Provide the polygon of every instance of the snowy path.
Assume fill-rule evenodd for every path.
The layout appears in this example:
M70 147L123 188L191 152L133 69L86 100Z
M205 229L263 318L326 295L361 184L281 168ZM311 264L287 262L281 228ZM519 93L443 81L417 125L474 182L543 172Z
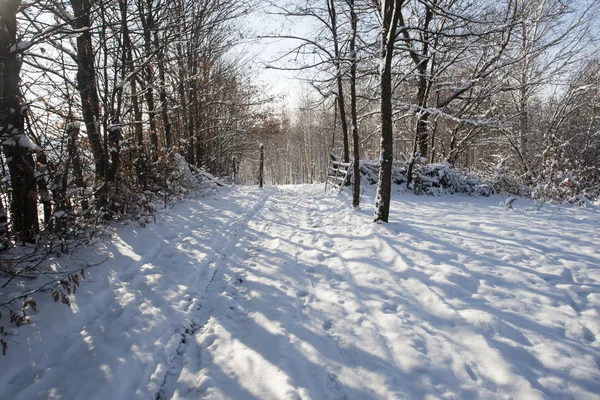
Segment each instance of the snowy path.
M67 319L62 307L55 318L65 318L66 324L44 334L57 343L41 355L33 324L23 333L31 359L19 365L17 353L8 353L19 366L0 376L0 392L12 398L87 398L192 399L200 398L265 399L561 398L584 399L600 398L600 213L597 207L585 208L545 206L538 212L530 202L518 200L512 212L498 206L499 199L481 199L456 196L436 198L401 195L394 200L390 224L371 225L371 209L349 210L347 195L323 194L322 186L255 189L237 187L224 195L183 203L145 229L125 228L104 251L112 257L104 269L93 270L95 282L76 298L81 310ZM363 204L372 204L372 194L366 193Z

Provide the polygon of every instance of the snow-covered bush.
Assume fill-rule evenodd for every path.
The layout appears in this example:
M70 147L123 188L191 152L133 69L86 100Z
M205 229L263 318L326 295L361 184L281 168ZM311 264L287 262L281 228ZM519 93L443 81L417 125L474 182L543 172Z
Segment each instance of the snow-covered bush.
M493 193L489 186L479 177L467 171L451 168L447 161L442 163L424 164L416 164L413 172L413 176L415 193L421 193L437 195L446 194L460 193L478 196L488 196Z
M476 175L463 170L451 168L447 162L442 163L426 164L416 164L413 171L413 187L416 194L424 194L439 195L446 194L461 193L478 196L488 196L493 193L489 185ZM362 182L369 184L376 184L378 179L379 165L379 161L361 161L359 169L362 175ZM407 172L408 166L406 162L395 162L392 172L392 182L398 185L406 184L407 180ZM350 170L345 184L350 185L352 181L352 170Z
M219 181L203 170L188 164L180 154L161 154L156 161L145 167L148 178L145 184L140 183L138 177L133 176L140 166L132 155L136 149L126 147L121 149L123 157L122 167L114 181L97 188L92 186L66 191L71 201L61 210L54 212L51 225L38 234L35 243L22 246L11 246L8 242L0 255L0 348L4 354L8 347L7 334L13 334L10 328L28 324L31 313L41 312L37 306L40 295L50 296L55 301L71 307L71 298L85 278L85 269L90 266L75 256L74 252L79 248L87 247L95 241L105 241L114 231L107 223L111 221L130 223L134 221L143 226L152 221L157 208L165 207L193 192L203 195L214 192ZM58 192L60 180L47 174L45 183L50 194Z
M519 178L512 173L504 164L505 163L501 162L493 166L483 173L485 179L491 188L493 193L524 196L529 197L531 193L531 189L522 183Z

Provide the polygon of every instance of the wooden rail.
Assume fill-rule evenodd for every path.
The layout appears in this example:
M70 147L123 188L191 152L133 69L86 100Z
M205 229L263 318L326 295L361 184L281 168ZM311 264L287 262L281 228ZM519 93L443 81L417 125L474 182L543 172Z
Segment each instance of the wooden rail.
M351 163L347 163L335 160L332 155L331 159L326 184L326 188L327 190L327 185L331 185L333 187L341 189L341 188L347 180L348 174L351 169Z

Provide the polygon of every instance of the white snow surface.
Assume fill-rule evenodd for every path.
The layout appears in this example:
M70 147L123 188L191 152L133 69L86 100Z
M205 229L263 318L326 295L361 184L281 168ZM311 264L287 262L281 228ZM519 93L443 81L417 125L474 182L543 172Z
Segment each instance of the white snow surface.
M16 329L6 356L1 358L0 397L4 399L364 399L499 399L600 399L600 208L547 205L538 210L534 203L518 199L513 210L505 210L503 198L437 197L394 194L389 224L372 224L374 188L366 189L361 210L351 210L348 194L325 193L321 185L270 188L232 187L205 198L190 199L159 215L155 225L118 227L115 239L84 255L91 263L109 257L105 263L88 270L84 284L73 298L73 309L38 298L38 309L30 324Z

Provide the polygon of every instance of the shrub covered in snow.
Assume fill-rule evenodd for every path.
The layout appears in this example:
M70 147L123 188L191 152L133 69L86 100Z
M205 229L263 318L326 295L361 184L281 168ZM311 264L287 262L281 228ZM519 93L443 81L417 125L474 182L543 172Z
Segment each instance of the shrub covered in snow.
M413 186L415 193L437 195L446 194L461 193L478 196L488 196L493 193L492 188L478 176L463 170L451 168L447 162L442 163L426 164L416 164L413 171ZM378 179L379 161L360 161L360 168L359 168L362 176L361 180L367 184L376 184ZM404 162L396 162L393 168L392 179L395 184L399 185L407 183L407 173L408 165ZM345 184L350 185L352 181L352 170L350 170Z
M93 193L84 189L70 195L77 203L53 213L52 226L48 226L37 237L36 243L23 246L12 246L6 240L0 258L0 352L6 353L8 345L6 336L12 328L30 323L29 316L38 311L36 306L40 296L51 296L53 301L71 307L71 297L84 282L86 269L90 265L76 257L75 250L107 239L115 231L107 223L111 221L119 221L126 224L137 222L141 227L153 220L156 209L168 206L193 192L202 195L213 193L220 182L205 171L187 163L182 155L177 153L160 155L153 165L154 170L162 173L152 173L152 169L147 170L151 177L145 185L137 183L135 179L124 174L134 169L124 168L113 182L96 189L107 197L103 207L93 207ZM47 186L53 189L54 181L49 177ZM127 154L127 148L122 153Z
M483 172L484 178L492 189L493 193L501 194L516 195L528 197L531 195L531 188L522 183L520 178L516 176L501 162L499 164L491 166L487 171Z
M415 193L421 193L437 195L446 194L461 193L478 196L488 196L493 193L490 187L479 177L467 171L451 168L447 161L442 163L426 164L416 164L413 172L414 186Z

